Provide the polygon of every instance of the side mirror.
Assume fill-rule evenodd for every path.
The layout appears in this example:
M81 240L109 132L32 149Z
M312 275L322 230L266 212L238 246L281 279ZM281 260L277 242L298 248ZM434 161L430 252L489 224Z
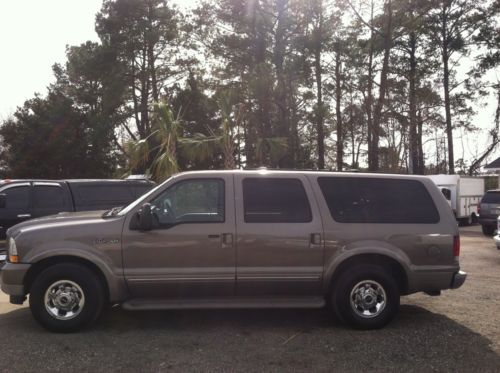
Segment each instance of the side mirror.
M6 206L6 194L0 194L0 208L5 208Z
M148 231L152 229L153 222L151 208L151 204L147 203L145 203L142 207L141 211L139 213L139 229L142 231Z

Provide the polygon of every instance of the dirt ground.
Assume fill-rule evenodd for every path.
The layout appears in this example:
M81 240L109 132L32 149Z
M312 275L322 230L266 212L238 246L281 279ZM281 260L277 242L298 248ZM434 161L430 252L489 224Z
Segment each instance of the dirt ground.
M468 278L463 287L453 291L445 291L439 298L418 294L403 298L400 312L394 321L384 329L376 331L354 331L333 321L326 310L259 310L126 312L117 307L107 311L92 329L76 334L61 335L48 333L34 322L26 306L10 306L6 295L0 293L0 371L140 371L385 371L425 372L434 371L463 371L500 372L500 255L491 238L483 237L479 226L461 228L462 249L461 262L463 270L468 271Z

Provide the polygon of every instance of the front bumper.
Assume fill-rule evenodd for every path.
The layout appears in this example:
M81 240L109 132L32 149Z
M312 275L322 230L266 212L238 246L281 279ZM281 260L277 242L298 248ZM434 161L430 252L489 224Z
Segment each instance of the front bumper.
M456 272L453 276L450 288L452 289L456 289L462 286L466 279L467 275L467 273L463 271L458 271L460 272Z
M500 251L500 232L495 236L494 235L493 239L497 247L497 249L499 249Z
M3 266L0 272L1 290L5 293L12 296L23 296L27 293L25 293L24 281L27 273L31 266L31 264L13 263L6 262Z

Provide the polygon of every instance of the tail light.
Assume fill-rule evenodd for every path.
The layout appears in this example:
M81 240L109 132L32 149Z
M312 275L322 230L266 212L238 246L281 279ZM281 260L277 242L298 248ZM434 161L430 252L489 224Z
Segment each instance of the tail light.
M460 239L459 235L455 236L454 235L453 248L453 254L455 258L458 258L460 255Z
M481 205L480 202L477 206L477 211L478 215L480 215L481 207Z

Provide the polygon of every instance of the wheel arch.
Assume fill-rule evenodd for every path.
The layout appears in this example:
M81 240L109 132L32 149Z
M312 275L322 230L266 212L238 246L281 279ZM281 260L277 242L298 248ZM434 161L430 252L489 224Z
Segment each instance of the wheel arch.
M375 264L387 269L397 282L400 290L400 294L403 295L408 294L409 290L409 280L407 271L403 265L396 259L388 255L377 253L358 253L343 259L336 264L327 281L327 294L331 294L332 290L340 276L345 272L353 268L353 266L360 264Z
M85 267L95 273L103 288L106 302L111 299L111 293L108 281L103 271L96 264L89 260L81 257L68 255L61 255L59 256L47 257L33 264L28 271L24 280L25 293L29 293L34 282L38 275L46 269L54 265L65 263L77 264Z

